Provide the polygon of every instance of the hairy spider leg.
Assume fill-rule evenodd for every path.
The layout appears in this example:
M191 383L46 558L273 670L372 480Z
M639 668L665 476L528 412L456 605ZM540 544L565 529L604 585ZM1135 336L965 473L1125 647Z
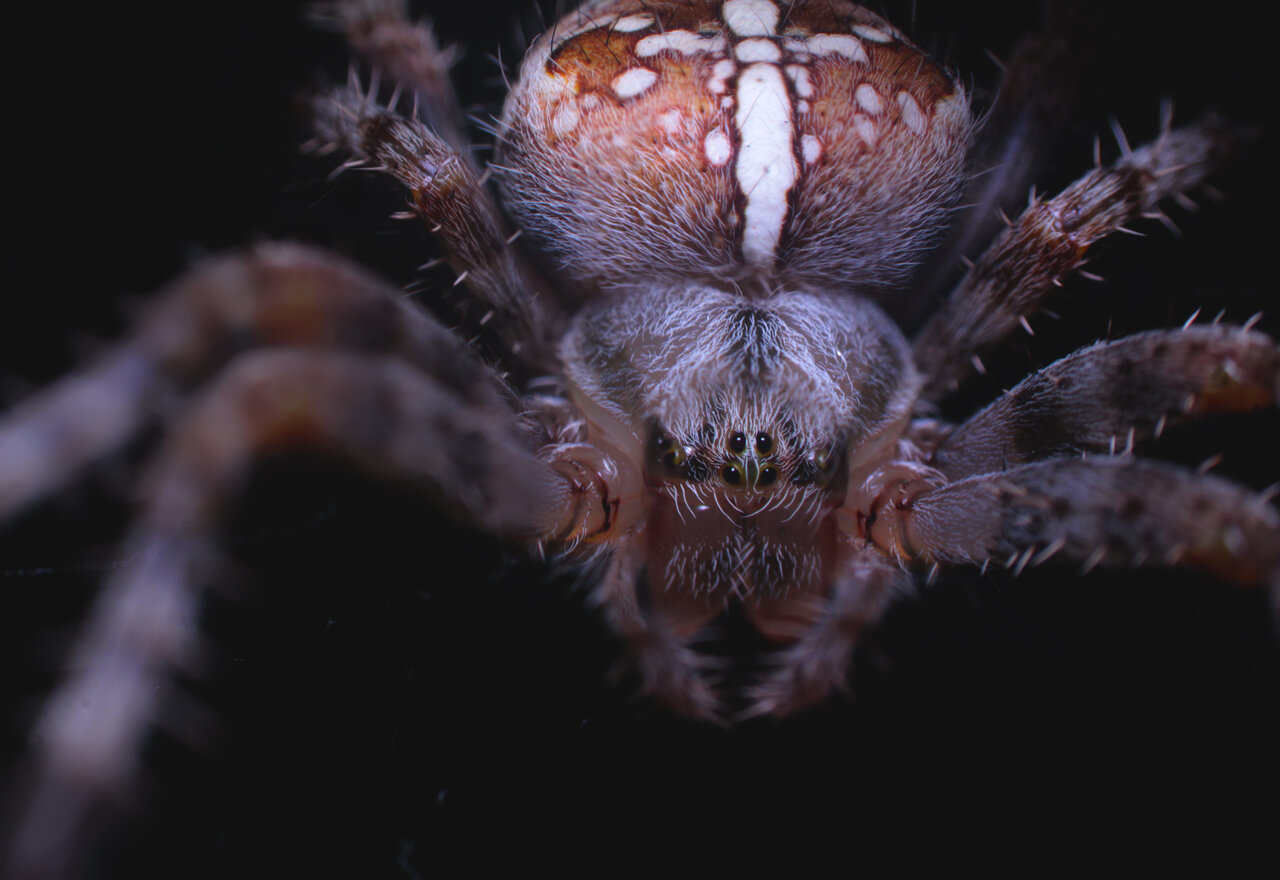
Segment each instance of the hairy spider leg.
M321 140L352 155L351 166L370 166L389 173L409 189L412 211L420 217L444 248L448 262L485 312L478 320L500 343L495 354L505 369L525 379L548 372L555 361L555 340L561 323L559 313L552 310L549 296L538 297L540 283L512 246L513 238L504 234L498 212L470 160L418 120L400 117L375 103L372 97L352 88L344 88L316 106L316 129Z
M1264 334L1229 327L1204 325L1172 331L1151 331L1081 349L1036 372L959 426L940 444L929 462L951 481L1048 458L1077 456L1083 453L1130 451L1135 442L1161 434L1167 425L1201 414L1246 412L1274 407L1280 387L1280 349Z
M402 98L425 125L465 156L472 146L465 134L464 117L448 72L459 56L454 47L440 48L429 22L408 20L406 0L357 0L329 4L319 12L341 29L354 52L372 69L374 77L395 84L397 99ZM392 100L393 110L400 100Z
M1093 169L1053 198L1030 205L988 248L913 340L915 363L929 379L922 397L935 401L954 389L972 368L972 361L980 349L1003 338L1024 318L1038 309L1045 296L1067 274L1085 265L1088 248L1102 237L1125 228L1125 223L1156 211L1162 199L1182 194L1199 184L1220 165L1228 144L1228 134L1211 119L1182 129L1166 129L1155 141L1135 150L1127 150L1114 164Z
M0 421L0 522L75 479L85 465L113 454L154 419L161 404L201 385L244 351L282 346L362 351L396 357L437 378L461 396L497 395L501 387L495 376L481 368L468 348L390 285L352 264L303 246L271 243L241 254L209 260L165 290L136 332L84 372L72 376L14 409Z
M537 537L556 531L575 512L575 496L562 475L523 448L513 414L487 386L484 367L473 358L453 362L443 378L397 358L357 352L276 349L246 353L227 369L175 424L145 480L148 491L140 517L123 545L127 564L105 583L86 630L72 650L69 675L47 703L38 726L24 812L12 840L13 866L57 864L70 855L59 842L75 839L96 808L126 796L152 725L160 716L163 685L175 673L196 667L200 594L222 561L217 529L252 463L266 455L311 450L423 491L456 516L498 535ZM472 370L467 392L453 387L460 371Z

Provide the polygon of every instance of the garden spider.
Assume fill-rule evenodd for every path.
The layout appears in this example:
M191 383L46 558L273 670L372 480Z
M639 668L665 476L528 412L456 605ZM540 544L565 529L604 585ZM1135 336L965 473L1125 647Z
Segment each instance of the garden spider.
M1169 654L1174 653L1179 638L1171 634L1154 637L1148 635L1135 647L1128 641L1136 635L1125 626L1124 641L1131 645L1122 649L1117 643L1101 651L1108 660L1082 658L1073 654L1070 659L1045 659L1040 652L1054 654L1055 650L1065 650L1074 635L1072 626L1055 629L1050 641L1055 648L1022 644L1025 636L1011 635L1001 624L992 624L973 612L965 612L964 607L972 595L979 604L994 602L1000 614L1006 613L1009 597L992 597L992 581L970 576L956 575L958 594L964 597L963 601L936 597L936 591L929 591L936 611L903 612L899 617L910 620L909 613L924 618L922 627L932 636L941 628L938 620L954 616L967 619L972 628L968 634L943 639L943 646L933 646L928 653L934 652L944 666L955 662L956 655L964 657L967 644L969 652L967 669L962 661L961 671L949 671L941 684L936 678L921 686L918 679L914 683L937 702L928 711L913 707L914 696L877 696L886 685L877 682L872 671L854 674L872 678L860 689L862 709L831 708L817 717L819 720L802 720L781 730L764 724L731 739L728 744L718 734L692 729L678 723L645 719L639 733L635 721L618 722L619 717L626 717L631 708L621 708L612 691L602 692L599 687L582 684L582 680L596 680L614 664L617 647L595 636L595 640L588 640L586 646L575 644L574 648L584 648L582 655L566 646L547 651L547 642L559 640L546 637L546 619L563 622L565 616L591 614L585 603L569 600L570 610L547 597L555 592L540 574L537 575L525 569L525 575L518 578L522 589L501 594L507 601L528 591L528 579L536 582L533 588L534 600L524 599L537 607L534 610L518 605L519 612L488 607L493 593L483 593L484 599L470 597L454 600L452 596L468 592L464 589L446 590L446 602L456 601L477 620L485 612L488 624L467 630L465 636L429 630L434 638L448 644L448 648L434 646L425 657L413 653L414 673L432 679L425 698L420 692L408 698L430 708L407 710L413 719L405 723L403 715L392 721L386 728L398 731L400 737L406 730L420 732L422 724L438 723L424 739L428 743L418 754L426 757L404 759L400 751L381 752L361 742L352 748L363 755L379 755L385 761L389 753L398 756L389 760L402 768L406 760L413 765L419 760L433 766L413 781L429 792L463 790L462 807L450 807L451 794L443 799L442 813L445 817L436 828L448 826L451 808L465 814L469 810L487 819L509 818L506 811L517 811L524 819L537 811L529 796L516 797L514 806L493 804L499 797L477 806L475 791L488 795L499 788L498 778L513 766L522 768L514 775L523 781L508 789L501 787L504 795L522 787L535 788L553 777L545 769L528 769L548 752L561 758L575 755L574 760L582 762L573 777L581 780L577 792L599 793L596 785L587 778L594 773L610 775L620 791L649 792L649 799L658 800L659 796L655 792L659 789L653 781L644 778L644 771L628 766L621 759L610 759L615 753L634 755L639 744L662 743L663 758L654 757L654 752L642 753L637 762L644 770L662 769L657 774L669 787L672 779L698 775L704 784L707 779L722 782L731 777L733 763L744 759L758 760L762 753L772 756L767 761L774 768L787 768L790 774L797 768L812 771L820 766L826 775L832 767L852 768L847 771L850 778L856 778L854 767L864 764L868 750L882 753L887 742L895 742L895 737L877 728L875 720L867 722L863 714L875 712L877 707L890 706L888 714L895 719L889 723L895 733L929 726L941 718L953 719L961 707L988 710L1004 705L1010 696L1031 700L1033 707L1029 712L1049 726L1047 719L1071 717L1072 696L1059 690L1051 696L1036 692L1028 697L1028 692L1042 685L1046 675L1052 681L1060 674L1061 678L1054 683L1061 689L1066 678L1066 669L1083 674L1090 687L1101 687L1111 674L1088 666L1106 667L1117 655L1133 661L1135 656L1150 652L1159 656L1160 666L1170 664ZM1230 303L1229 318L1239 323L1264 304L1252 271L1256 266L1252 253L1263 254L1265 246L1257 237L1257 233L1251 233L1244 227L1229 227L1227 230L1209 228L1225 222L1222 215L1243 210L1247 218L1251 199L1257 199L1253 204L1269 204L1255 192L1240 195L1236 189L1230 189L1231 201L1226 207L1214 209L1211 219L1177 217L1180 224L1189 227L1185 245L1173 245L1157 228L1155 242L1124 243L1141 255L1139 267L1121 255L1115 257L1117 265L1101 269L1111 279L1101 295L1080 284L1073 284L1070 293L1087 301L1106 305L1095 309L1106 313L1095 323L1075 324L1060 331L1052 323L1036 321L1037 334L1034 340L1018 340L1003 349L1003 361L1000 354L988 359L988 378L975 380L976 387L966 389L965 405L975 408L1002 388L1015 382L1029 367L1038 367L1075 347L1107 334L1106 319L1113 319L1126 333L1152 326L1174 326L1196 306L1202 305L1209 291L1214 295L1214 305L1219 301L1218 294L1237 296L1238 302ZM259 564L264 572L279 577L282 565L290 568L289 577L313 582L320 574L331 574L337 581L348 581L357 573L373 582L398 575L397 579L406 577L402 572L412 570L410 565L418 557L430 560L437 579L440 562L455 556L473 564L483 563L494 547L472 536L460 540L456 531L435 519L426 531L433 539L429 547L407 544L408 541L418 541L420 533L407 527L418 524L410 518L408 523L398 522L386 511L404 512L401 506L407 506L417 517L430 516L392 491L389 502L382 494L372 501L357 489L352 490L355 500L343 496L338 488L326 489L337 499L316 500L314 497L304 502L325 510L337 510L336 521L358 533L356 538L349 538L353 546L342 548L345 552L339 554L344 560L356 560L355 566L340 571L325 571L334 564L333 559L321 552L334 534L312 525L312 519L324 520L324 516L310 517L296 514L285 522L291 526L282 540L278 532L269 531L260 520L254 520L252 510L243 514L248 520L234 532L248 546L260 542L260 536L274 537L278 544L271 549L279 552L279 544L284 544L283 561L255 557L251 546L247 553L248 562ZM998 589L1012 593L1014 603L1030 602L1038 609L1030 613L1037 627L1061 627L1061 624L1048 621L1059 615L1063 602L1071 609L1068 616L1072 621L1097 616L1099 604L1102 600L1109 603L1108 612L1135 627L1153 611L1149 604L1159 601L1164 605L1157 590L1138 587L1135 592L1142 598L1116 597L1120 587L1129 585L1132 575L1094 574L1082 585L1077 584L1072 568L1055 574L1028 575L1029 580L1012 585L1000 575L992 575ZM1247 647L1236 645L1235 650L1244 655L1238 668L1246 671L1243 682L1236 686L1250 697L1265 693L1266 683L1275 683L1274 649L1268 648L1256 625L1245 623L1259 619L1259 603L1237 596L1222 600L1208 597L1202 588L1204 580L1167 574L1149 576L1149 583L1173 584L1173 591L1179 594L1193 593L1188 605L1223 602L1235 609L1223 613L1239 627L1226 624L1209 625L1210 629L1232 630L1232 635L1223 634L1224 642L1242 638ZM374 634L388 632L389 619L398 615L387 608L401 609L393 600L372 603L379 613L369 613L367 605L348 616L343 602L334 598L338 594L336 585L333 592L318 590L319 600L288 593L290 604L289 614L274 613L267 618L288 631L288 627L300 627L307 635L302 642L324 641L306 627L317 618L335 618L343 625L343 617L358 617ZM1185 104L1191 103L1179 116L1184 119L1194 118L1195 93L1157 79L1154 88L1136 96L1107 94L1098 117L1075 124L1091 132L1105 126L1105 114L1115 113L1126 125L1139 125L1141 120L1153 119L1156 99L1167 90ZM309 224L323 225L324 220L317 222L316 213L327 217L330 206L326 203L342 199L359 199L350 192L356 187L346 180L338 185L338 194L316 189L306 190L301 207L296 200L282 211L296 221L298 214L304 218L299 222L305 228ZM530 721L547 719L540 732L522 737L523 742L517 747L521 759L504 757L498 761L496 770L488 766L478 768L508 744L505 737L498 736L508 719L519 718L536 729L538 725ZM285 220L250 220L248 229L239 233L225 233L199 237L200 241L218 245L234 243L235 239L264 233L282 234L290 231ZM1230 460L1224 466L1242 468L1228 471L1236 479L1259 487L1275 480L1274 465L1252 457L1245 464ZM308 700L307 695L316 696L322 687L331 697L343 691L332 673L314 675L317 683L299 685L299 694L290 702L290 712L302 714ZM1213 273L1194 276L1190 284L1179 276L1187 264L1183 251L1194 247L1214 255ZM576 681L578 691L567 696L558 690L559 699L539 691L536 699L527 692L532 682L552 677L550 671ZM884 672L897 680L911 680L912 674L917 674L920 654L888 652L888 667L892 672ZM576 741L563 725L566 718L590 717L593 723L587 729L603 726L614 733L607 746L594 739L594 732L586 734L585 746L581 733ZM359 515L341 512L350 509L366 510L364 505L372 504L380 511L389 534L361 535ZM963 27L935 25L938 32L957 33L956 43L967 42L971 45L988 46L992 30L999 29L984 17L984 26L965 35ZM1205 632L1205 617L1216 618L1216 615L1187 612L1186 616L1180 617L1165 632L1178 634L1182 637ZM989 648L974 649L968 641L990 636L989 629L997 630L995 645L1019 644L1024 654L1011 661L1008 658L991 656L999 652ZM1079 167L1087 161L1088 140L1082 137L1075 155L1056 157L1066 163L1065 169L1052 172L1058 174L1057 185L1066 183ZM1125 686L1107 683L1107 687L1116 687L1110 695L1089 702L1077 696L1073 707L1091 706L1094 711L1107 712L1125 703L1119 695ZM373 662L374 669L353 663L350 654L332 662L345 674L356 676L361 683L368 683L376 676L376 670L380 662ZM1205 103L1224 107L1229 118L1252 122L1256 114L1231 112L1233 100L1241 99L1229 89L1217 90ZM399 785L391 786L393 792L388 801L406 808L397 818L403 826L421 818L421 809L404 806L411 800ZM272 497L273 493L284 495L297 488L290 472L280 478L269 474L263 492ZM988 677L992 671L989 667L1028 664L1039 672L1022 671L996 676L996 682L977 687L970 680ZM1249 430L1275 437L1275 421L1270 415L1230 423L1247 425ZM39 514L36 530L52 540L59 553L65 539L50 525L52 514ZM1179 55L1179 63L1194 64L1197 71L1211 70L1213 60L1222 60L1215 52L1222 51L1219 46L1208 51L1208 58ZM247 698L246 704L238 707L239 717L253 720L256 725L269 726L255 713L263 708L252 700L264 698L261 691L256 698ZM278 683L290 678L290 672L304 669L307 661L291 657L272 673ZM393 277L407 277L407 263L393 261L384 262L360 252L367 261L378 263ZM897 742L888 753L905 757L922 742L928 741L921 735L920 738L907 737L905 743ZM881 638L890 645L909 625L891 618L884 627L885 633ZM560 649L575 656L593 657L583 671L557 659ZM1218 689L1221 679L1216 686L1193 681L1188 686L1201 697L1202 704L1212 704L1209 695ZM265 821L262 815L233 826L239 833L252 837ZM314 235L346 250L348 237L326 228ZM26 548L16 557L17 568L30 569L48 558L34 557ZM795 793L790 785L780 783L760 802L778 801ZM405 698L407 693L416 690L399 680L399 692L378 704L384 707ZM1149 65L1153 55L1136 54L1122 62L1141 73L1143 59ZM289 543L292 533L310 533L310 542L300 551ZM541 653L544 658L533 670L510 669L526 662L529 655ZM313 819L323 809L290 801L290 806ZM439 598L432 600L433 610L421 616L457 620L457 614L440 615L439 606L442 604ZM117 283L117 284L94 282L110 289L152 287L152 283ZM1155 730L1159 724L1151 719L1128 720L1138 730ZM1145 299L1126 282L1136 279L1155 292ZM277 793L287 785L285 773L263 788ZM450 662L451 654L458 652L460 644L471 646L463 655L468 658L468 663ZM1065 314L1079 301L1064 295L1058 308ZM668 750L675 751L675 744L686 754L668 765L665 763ZM1167 694L1164 700L1154 699L1170 717L1174 698ZM1132 688L1142 675L1131 671L1119 677ZM1090 81L1125 80L1124 74L1103 78L1095 68L1088 74L1096 79ZM985 731L998 730L998 713L983 721ZM888 769L871 770L873 778L887 782L892 774ZM902 27L910 18L904 10L888 16ZM484 688L491 695L482 700L461 692ZM813 755L796 756L795 748L815 748L822 761ZM1159 40L1157 35L1145 35L1164 50L1177 41ZM404 656L380 657L381 663L393 666L404 660ZM485 644L490 639L499 644L515 641L496 653ZM1154 17L1148 19L1129 11L1130 20L1153 25ZM398 586L404 591L398 595L416 595L414 588L402 580ZM209 695L215 705L222 701L235 703L220 692ZM277 88L273 107L278 109L287 90ZM175 263L172 244L166 258L154 257L158 263ZM863 732L853 738L858 745L851 747L848 744L850 726ZM152 209L152 224L144 227L156 231L155 217L165 217L165 212ZM186 820L178 823L185 834L192 835L195 823L187 824ZM482 549L470 555L459 551L459 546L479 546ZM250 748L247 754L266 764L262 751ZM1171 673L1162 687L1171 692L1177 675ZM166 131L161 125L157 135L172 143L172 131ZM478 729L488 733L477 742L466 742ZM1149 673L1154 665L1139 659L1136 667ZM197 812L204 821L214 812L211 808L200 808ZM71 569L78 559L68 562L55 561L55 567ZM926 778L928 770L917 767L906 775L919 774L918 778ZM307 472L301 481L304 486L315 482L313 472ZM179 211L192 210L194 213L208 213L208 208L178 207ZM289 653L293 653L296 643L285 638L275 644L287 644ZM163 232L165 227L187 228L184 224L166 221L159 231ZM661 796L664 801L680 800L668 789ZM956 66L967 71L975 68L946 56ZM913 34L931 34L929 24L923 24ZM1177 614L1177 601L1169 600L1175 611L1159 610L1160 615ZM735 797L725 793L715 804L730 803ZM1208 439L1208 452L1218 451L1220 443ZM303 576L296 570L298 556L304 557ZM969 682L958 693L950 693L959 681ZM289 136L280 136L275 142L288 148ZM350 236L351 239L372 237L366 230ZM1247 52L1232 52L1232 57L1256 58ZM248 87L257 95L261 82L252 82ZM244 630L250 628L240 621L239 638L245 638ZM172 187L173 175L165 175L164 186ZM282 176L294 183L300 176L291 173ZM260 145L265 138L255 132L253 142ZM376 644L380 637L366 632L367 639ZM346 785L352 774L337 773ZM573 800L572 796L562 794L564 807ZM1066 343L1053 347L1060 332ZM403 840L405 833L401 829L390 833ZM47 594L47 581L42 581L38 590ZM633 802L628 815L641 813ZM470 716L467 724L456 721L458 716ZM242 192L245 184L236 183L233 192ZM1099 638L1111 643L1110 634L1105 631ZM452 716L455 720L435 721L441 715ZM306 767L305 760L293 765L295 770ZM530 626L528 615L539 621L538 626ZM365 539L374 550L363 553ZM583 753L597 760L589 764L582 757ZM136 240L128 245L129 249L140 249ZM1040 603L1049 602L1052 610L1045 611ZM449 767L453 762L460 761L461 770ZM455 575L461 582L471 577L464 574ZM1007 51L1010 41L995 47ZM1247 709L1238 709L1242 717L1250 716ZM1243 243L1256 242L1252 252ZM28 577L22 576L22 585L25 592ZM1147 51L1145 43L1140 44L1139 53ZM219 802L233 803L225 790L226 799ZM823 729L820 722L827 722L833 726ZM742 791L737 785L729 786L732 791ZM1260 672L1258 657L1265 659ZM892 760L887 763L904 773ZM1168 295L1171 288L1177 288L1175 296ZM1184 70L1176 75L1191 78ZM1203 265L1193 256L1192 265ZM1235 452L1234 438L1228 451ZM1005 720L1016 716L1014 712L1004 716ZM1168 267L1176 265L1179 268L1171 273ZM478 705L489 707L487 712L481 711ZM971 744L969 738L962 736L962 742ZM508 679L505 684L498 684L505 675ZM218 167L217 161L210 161L209 166ZM308 602L319 602L319 610ZM323 664L312 655L312 663ZM368 572L378 572L376 577L369 577ZM735 805L734 810L744 810L742 805ZM509 615L507 622L502 622L503 614ZM236 850L236 844L227 847L232 852ZM438 680L447 675L449 683ZM674 744L671 742L671 736L680 739ZM359 784L371 785L367 778ZM170 274L169 268L162 269L163 274ZM354 692L345 695L356 700ZM848 713L852 712L856 720L850 720ZM270 479L283 480L272 485ZM1195 447L1194 436L1188 445ZM603 626L599 620L595 621L597 628ZM278 723L279 718L272 713L271 717ZM27 533L19 532L19 541ZM867 725L875 732L866 733ZM466 784L473 786L469 795ZM247 779L249 775L237 776L239 779ZM385 666L377 671L386 674ZM1133 607L1141 605L1141 613ZM974 735L974 743L982 737ZM1030 358L1023 352L1030 349ZM932 766L926 759L924 767ZM907 685L907 692L911 692L911 684ZM323 749L315 754L327 754ZM232 753L242 757L247 753ZM525 634L522 638L517 633L523 631ZM387 228L390 224L383 224L380 228ZM112 510L119 515L119 507ZM328 641L342 641L342 637ZM386 790L378 792L386 797ZM225 87L224 83L218 83L219 88ZM1234 258L1223 258L1224 253ZM1186 665L1175 668L1186 670ZM334 733L337 740L344 738ZM484 578L478 577L484 587ZM394 596L395 590L387 587ZM297 129L290 129L289 132L296 133ZM1239 606L1248 605L1244 611Z

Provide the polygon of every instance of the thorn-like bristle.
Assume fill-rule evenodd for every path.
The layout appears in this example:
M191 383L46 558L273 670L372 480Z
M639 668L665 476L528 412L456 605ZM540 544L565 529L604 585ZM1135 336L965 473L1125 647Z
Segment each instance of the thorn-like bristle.
M1198 475L1203 475L1220 465L1223 459L1222 454L1216 454L1211 456L1201 463L1195 470Z
M1110 127L1113 135L1121 152L1122 158L1128 159L1133 152L1127 138L1117 119L1113 118L1110 121Z
M1082 575L1088 573L1102 561L1106 554L1106 550L1105 546L1099 546L1083 561L1080 571Z

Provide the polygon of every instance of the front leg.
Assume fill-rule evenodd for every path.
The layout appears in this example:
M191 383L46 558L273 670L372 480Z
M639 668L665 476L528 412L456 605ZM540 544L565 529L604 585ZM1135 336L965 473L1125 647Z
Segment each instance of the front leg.
M238 355L257 349L285 346L391 355L429 374L463 397L496 401L505 391L493 373L481 366L468 347L404 297L400 291L353 264L307 247L288 244L272 244L206 261L166 289L134 334L83 372L70 377L5 414L0 423L0 522L14 515L74 479L87 464L113 454L158 415L159 407L202 385Z
M494 394L465 394L399 360L346 353L279 350L247 355L231 366L175 425L145 480L147 491L142 513L125 542L125 565L105 584L71 656L69 672L46 705L36 729L28 776L9 831L10 860L3 868L17 876L64 876L68 860L79 857L66 842L80 840L98 812L126 800L134 787L145 743L167 707L162 696L174 676L197 672L202 594L223 560L218 529L249 468L265 455L314 452L419 490L462 519L495 534L532 539L557 534L578 518L576 496L562 475L524 448L514 416Z

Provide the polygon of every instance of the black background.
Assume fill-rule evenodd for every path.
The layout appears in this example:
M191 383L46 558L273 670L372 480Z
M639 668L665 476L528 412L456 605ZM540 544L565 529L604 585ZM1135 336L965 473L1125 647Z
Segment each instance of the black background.
M1274 805L1280 729L1280 658L1262 598L1186 574L1041 570L1020 577L958 573L898 605L858 654L852 696L799 719L722 731L676 721L637 695L633 676L613 676L622 651L570 581L435 516L415 500L313 461L267 466L228 530L242 574L209 605L213 674L185 685L216 722L189 711L153 744L135 805L91 861L108 876L427 876L509 860L610 869L638 858L669 864L725 864L775 851L801 862L833 852L851 866L873 854L916 860L928 851L899 841L946 838L955 858L1006 858L1011 840L1035 840L1049 862L1103 840L1176 855L1229 828L1230 854L1266 840ZM298 96L346 75L342 41L304 24L303 4L232 2L143 13L102 6L14 27L41 55L11 75L7 125L11 276L0 305L0 367L13 395L50 381L123 332L146 297L203 254L270 238L299 238L336 248L405 285L431 250L424 231L388 218L401 204L395 188L364 174L328 181L329 164L299 155L308 131ZM1276 185L1271 50L1261 25L1226 8L1173 17L1164 4L920 4L892 3L889 17L964 75L981 102L999 78L984 50L1006 56L1018 38L1050 22L1078 33L1076 105L1047 152L1042 189L1057 189L1089 165L1092 139L1116 116L1135 142L1155 134L1158 100L1172 96L1184 121L1212 107L1256 134L1217 184L1226 198L1194 215L1172 209L1184 237L1144 223L1148 237L1105 244L1094 267L1106 284L1073 283L1049 304L1058 315L992 353L990 375L967 386L957 410L987 400L1028 370L1105 335L1180 324L1197 306L1239 322L1272 304ZM4 753L21 756L21 738L128 515L129 465L101 470L0 536L0 625L15 686L5 692ZM480 116L497 111L503 84L493 53L513 64L541 20L531 3L477 2L431 11L443 37L468 49L457 75L463 99ZM1193 426L1148 451L1191 464L1223 451L1222 472L1258 489L1280 479L1273 451L1280 423L1270 414Z

